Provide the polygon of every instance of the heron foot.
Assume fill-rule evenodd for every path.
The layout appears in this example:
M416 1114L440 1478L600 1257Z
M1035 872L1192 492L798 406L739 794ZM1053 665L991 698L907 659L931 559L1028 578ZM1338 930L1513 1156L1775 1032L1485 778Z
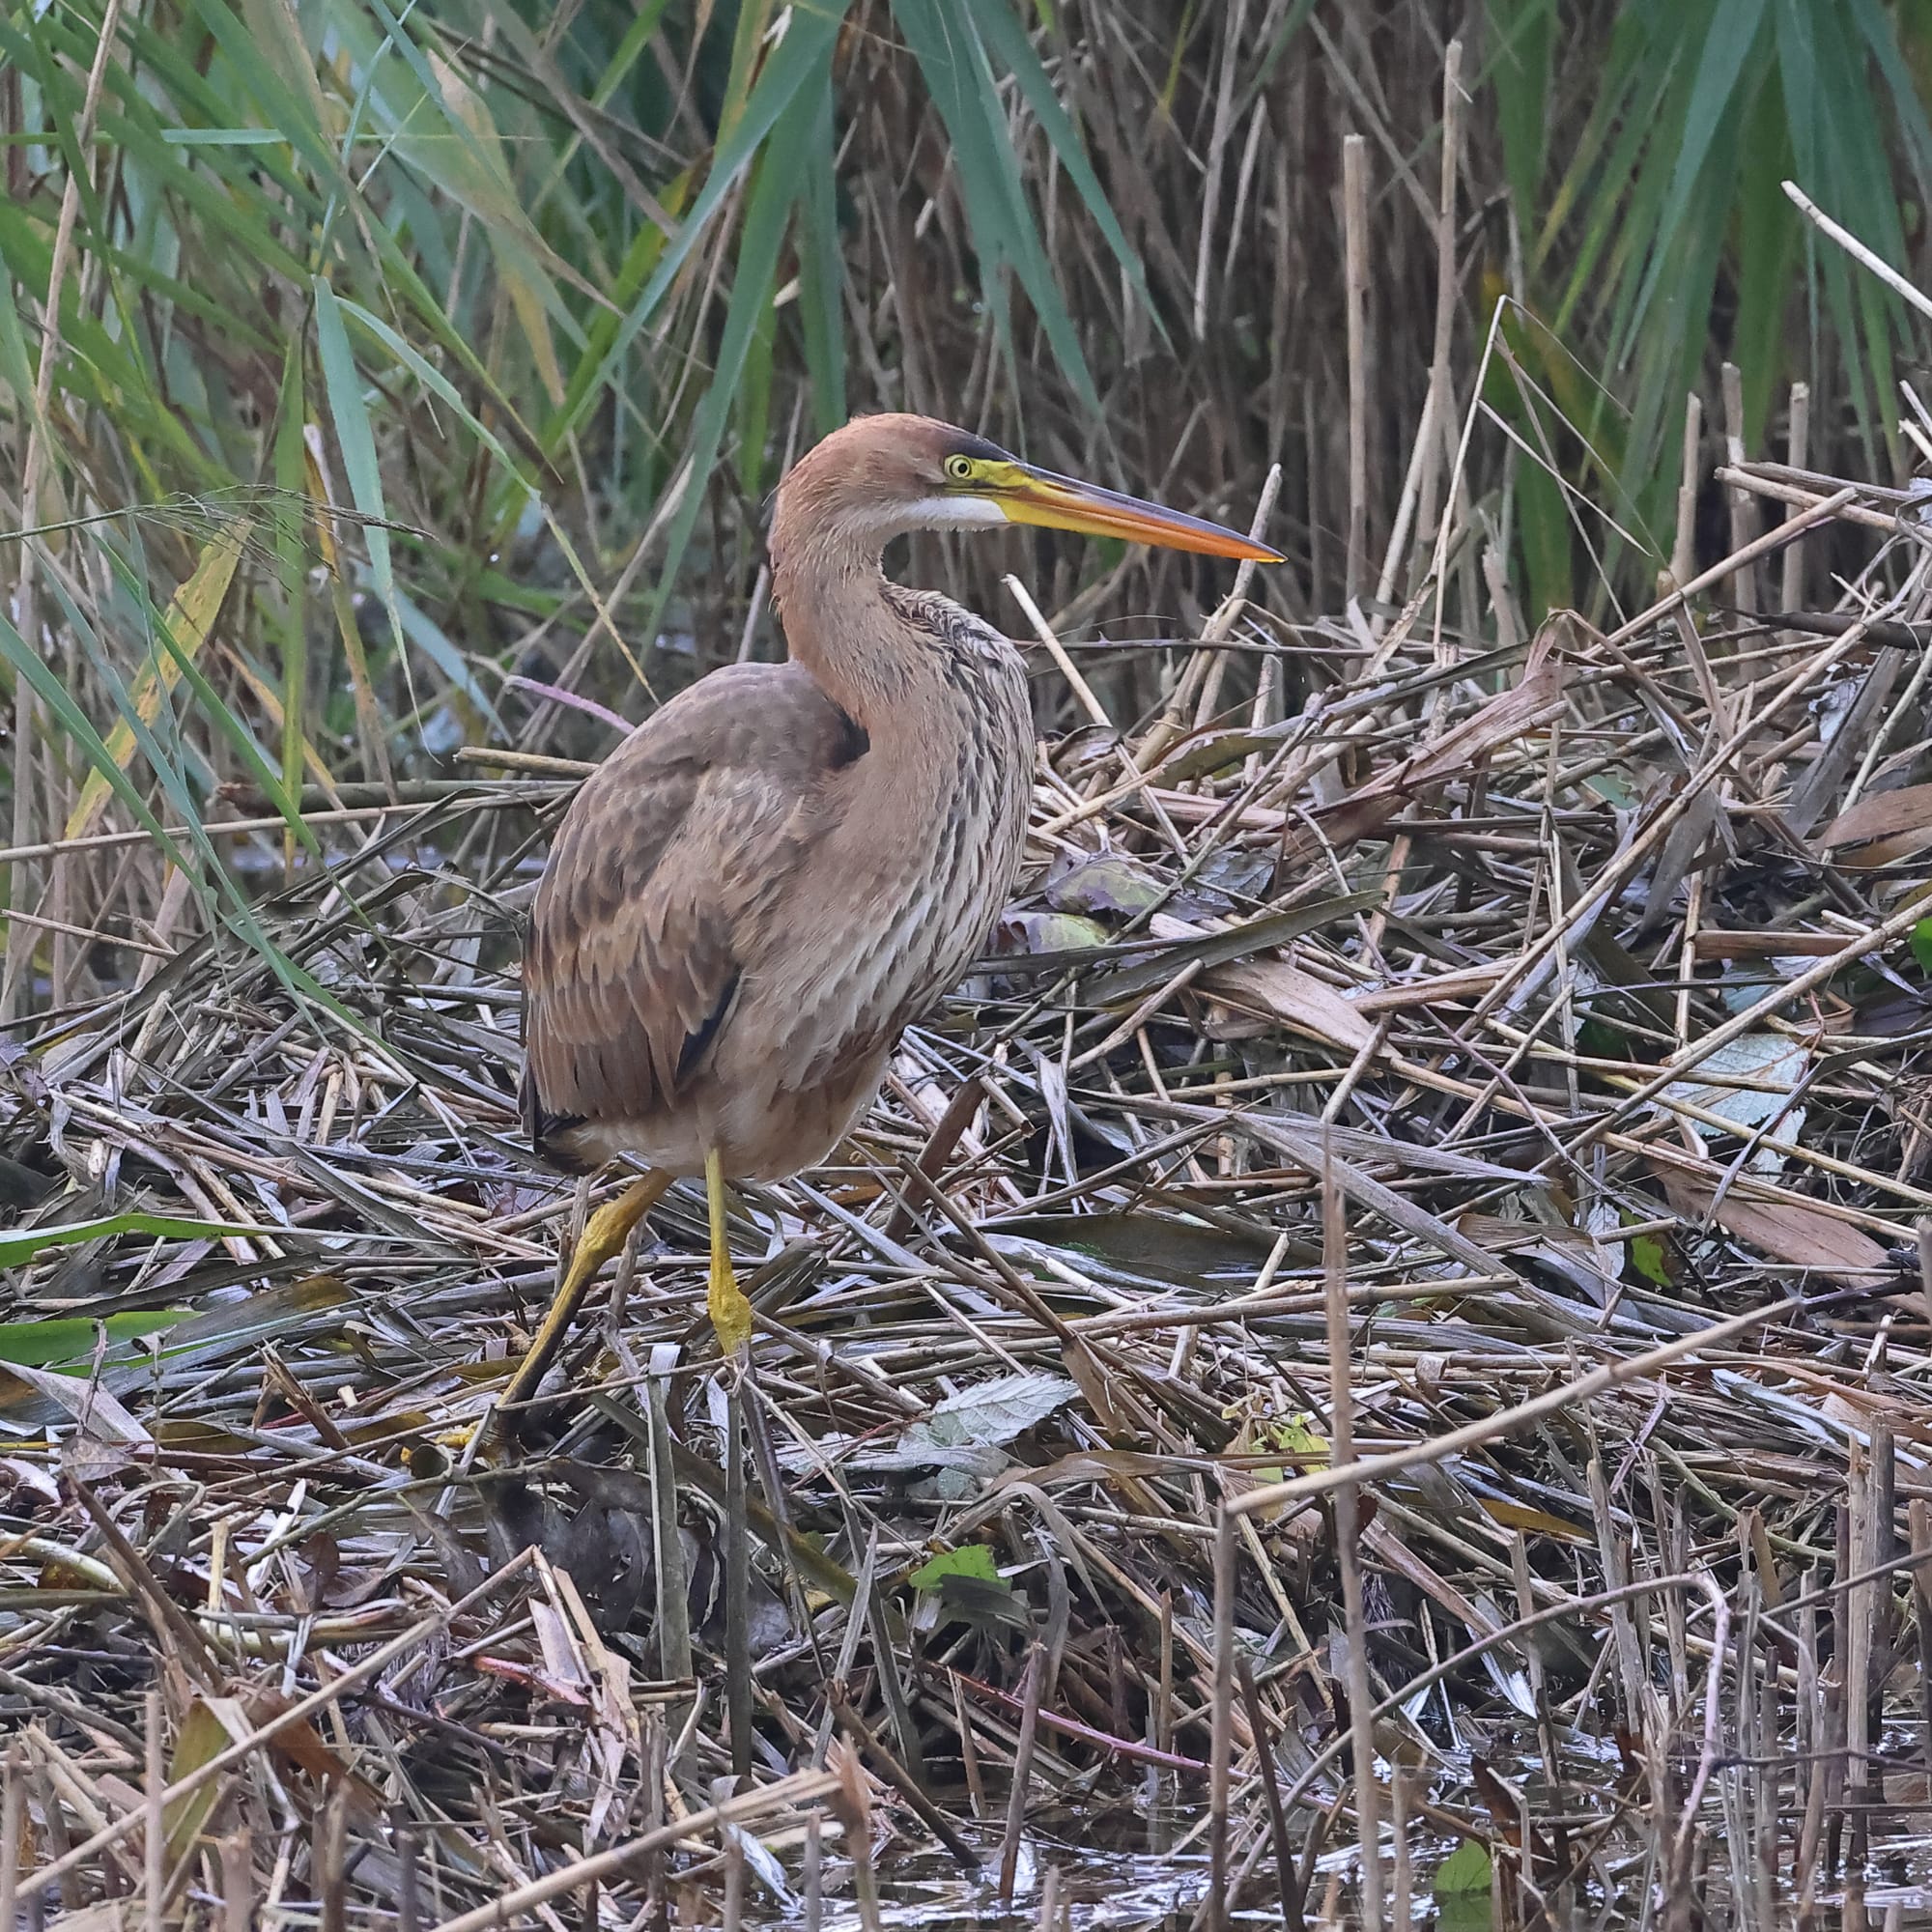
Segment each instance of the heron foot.
M715 1149L706 1156L706 1179L710 1227L711 1258L707 1298L708 1313L726 1359L742 1365L748 1352L753 1325L753 1307L739 1286L731 1263L725 1225L725 1186L721 1158Z
M529 1348L498 1400L494 1434L514 1435L520 1418L513 1411L536 1393L595 1278L607 1263L621 1252L629 1238L668 1188L671 1177L652 1172L633 1181L617 1198L598 1208L588 1219L565 1275Z

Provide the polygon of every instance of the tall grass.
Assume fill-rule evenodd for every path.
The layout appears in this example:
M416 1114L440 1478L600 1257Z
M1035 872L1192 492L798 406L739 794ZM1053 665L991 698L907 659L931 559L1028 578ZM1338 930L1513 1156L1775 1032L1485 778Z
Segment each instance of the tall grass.
M589 0L554 11L481 0L82 0L0 12L9 194L0 206L0 510L17 535L0 652L12 687L10 924L0 1012L78 998L106 964L83 935L200 920L265 947L228 856L204 832L222 782L261 794L299 849L302 788L415 781L469 737L598 753L609 731L553 700L560 689L639 716L656 693L738 651L778 648L757 600L759 506L790 452L854 410L907 406L967 421L1046 462L1242 517L1271 461L1286 470L1274 534L1295 556L1271 592L1292 615L1338 607L1347 512L1339 154L1348 130L1372 140L1369 538L1385 543L1429 377L1435 298L1434 202L1444 40L1466 39L1456 327L1471 347L1505 314L1466 479L1535 605L1612 596L1658 567L1684 395L1727 353L1743 365L1747 440L1772 440L1786 382L1814 384L1814 458L1885 464L1905 325L1891 302L1807 244L1776 185L1788 173L1902 267L1925 261L1932 27L1922 10L1867 0L1655 0L1577 11L1544 0L1357 8L1297 0ZM1034 554L919 552L918 568L1003 614L999 573L1018 563L1077 638L1100 611L1195 617L1192 566L1040 536ZM119 826L150 830L145 856L72 842ZM1132 703L1156 667L1131 660L1117 692Z

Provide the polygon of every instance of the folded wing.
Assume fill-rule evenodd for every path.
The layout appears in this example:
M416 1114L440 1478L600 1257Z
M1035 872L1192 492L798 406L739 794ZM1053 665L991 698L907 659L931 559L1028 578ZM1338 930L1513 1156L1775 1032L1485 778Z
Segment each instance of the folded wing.
M729 1029L744 974L756 963L788 882L828 824L827 780L866 752L864 735L801 668L789 665L735 667L714 673L665 705L588 779L566 813L534 904L524 967L524 1121L538 1151L569 1127L585 1122L645 1122L672 1110Z

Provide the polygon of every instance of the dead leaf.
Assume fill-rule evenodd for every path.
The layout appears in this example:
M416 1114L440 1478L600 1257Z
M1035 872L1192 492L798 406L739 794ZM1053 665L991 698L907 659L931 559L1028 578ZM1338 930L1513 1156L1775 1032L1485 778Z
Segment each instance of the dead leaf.
M11 1363L0 1374L0 1390L9 1381L19 1381L73 1417L83 1430L104 1441L133 1449L152 1450L155 1442L147 1430L99 1379L66 1375Z
M1044 896L1056 912L1073 915L1137 913L1160 904L1167 889L1145 867L1121 853L1105 852L1078 864L1047 885Z
M1041 1467L1013 1467L1003 1471L987 1485L991 1492L1018 1483L1044 1489L1078 1483L1106 1483L1122 1477L1137 1478L1161 1476L1173 1472L1173 1460L1166 1456L1127 1450L1100 1449L1071 1452Z
M1542 1510L1499 1498L1477 1497L1478 1506L1499 1525L1571 1544L1588 1546L1594 1542L1594 1536L1576 1525Z
M1920 784L1865 796L1841 813L1817 838L1820 850L1884 841L1846 862L1861 866L1876 866L1906 857L1932 844L1932 784Z
M353 1770L314 1726L306 1721L285 1726L270 1742L276 1752L322 1786L335 1785L343 1791L352 1811L363 1819L381 1819L385 1809L381 1794L359 1774ZM257 1682L242 1690L237 1710L245 1721L244 1736L286 1712L295 1700ZM225 1716L226 1699L210 1699L218 1716Z
M198 1697L191 1705L178 1734L168 1772L169 1784L177 1783L219 1754L231 1742L231 1727L209 1699ZM164 1827L168 1863L171 1868L192 1846L228 1788L228 1780L215 1778L171 1803L164 1811ZM239 1706L224 1698L215 1701L239 1715ZM242 1726L243 1736L248 1728L244 1719Z
M1370 1042L1375 1029L1351 1004L1330 986L1283 959L1244 958L1212 965L1196 980L1197 989L1236 1009L1247 1009L1352 1054ZM1180 942L1200 941L1213 937L1211 928L1157 913L1150 920L1150 931L1158 939Z
M1375 1026L1335 989L1285 961L1238 961L1210 970L1196 982L1202 991L1236 1009L1256 1009L1283 1026L1352 1054L1367 1046L1375 1037Z
M1814 1270L1850 1286L1869 1286L1873 1276L1897 1273L1885 1248L1861 1230L1821 1208L1793 1201L1754 1199L1743 1182L1728 1189L1717 1207L1716 1221L1728 1233L1774 1259ZM1718 1184L1715 1167L1708 1180L1673 1166L1658 1169L1672 1210L1685 1220L1700 1222L1709 1214Z

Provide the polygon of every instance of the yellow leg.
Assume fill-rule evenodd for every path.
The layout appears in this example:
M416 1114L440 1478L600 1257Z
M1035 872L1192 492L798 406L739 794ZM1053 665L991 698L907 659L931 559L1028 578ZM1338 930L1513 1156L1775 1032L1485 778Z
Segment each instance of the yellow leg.
M711 1260L707 1303L709 1315L726 1359L743 1362L753 1334L753 1316L751 1304L739 1287L731 1264L725 1227L725 1186L721 1157L715 1149L707 1154L705 1169L710 1225Z
M502 1426L514 1433L518 1420L511 1410L533 1396L552 1363L588 1290L605 1264L620 1252L631 1234L657 1204L670 1184L671 1177L653 1172L632 1182L618 1198L596 1210L586 1224L565 1276L531 1345L500 1397L497 1410Z

